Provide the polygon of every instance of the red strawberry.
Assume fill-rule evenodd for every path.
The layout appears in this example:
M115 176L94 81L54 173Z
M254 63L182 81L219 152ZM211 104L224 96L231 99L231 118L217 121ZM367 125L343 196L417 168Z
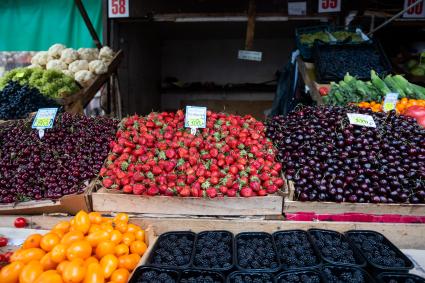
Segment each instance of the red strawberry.
M131 185L125 185L123 188L123 192L126 193L133 193L133 186Z
M152 196L158 195L159 193L159 188L157 186L154 186L150 187L147 191L147 195Z
M170 159L174 158L175 154L175 151L172 149L167 149L165 152L166 157L169 159Z
M103 179L102 183L105 188L109 188L113 185L113 181L109 178L105 178L107 179Z
M190 191L189 187L187 186L185 186L179 193L180 196L183 197L189 197L191 192Z
M258 192L260 190L261 186L260 182L256 181L252 182L251 181L249 185L252 190Z
M257 192L258 196L266 196L267 195L267 191L265 190L260 190Z
M135 184L133 187L133 193L136 195L142 195L146 190L145 186L144 186L141 184Z
M156 175L160 175L162 173L162 169L158 166L153 166L152 171L153 174Z
M272 194L278 191L278 187L275 185L270 185L266 188L267 192L267 193Z
M143 173L139 172L135 172L133 176L133 180L137 182L141 182L144 178L144 177Z
M207 196L210 198L215 198L217 196L217 192L215 188L210 188L206 190Z
M220 186L219 191L220 189L220 192L224 195L226 195L228 191L228 188L225 186Z
M236 190L232 189L228 189L227 194L228 197L235 197L236 195Z
M240 192L240 195L244 197L251 197L253 192L252 193L252 189L248 187L243 187Z

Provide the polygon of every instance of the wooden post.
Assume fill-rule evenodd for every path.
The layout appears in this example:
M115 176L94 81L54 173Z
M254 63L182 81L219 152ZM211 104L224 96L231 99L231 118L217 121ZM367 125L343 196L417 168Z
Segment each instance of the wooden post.
M255 29L256 6L255 0L249 0L248 14L247 29L246 33L245 50L250 50L253 48L253 44Z

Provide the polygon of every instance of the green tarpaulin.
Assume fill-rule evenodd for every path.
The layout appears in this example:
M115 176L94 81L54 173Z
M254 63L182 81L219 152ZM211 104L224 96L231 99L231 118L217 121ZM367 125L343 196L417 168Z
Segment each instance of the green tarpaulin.
M47 50L49 46L55 43L61 43L73 48L88 47L95 47L89 32L73 0L0 0L0 51L34 51ZM93 24L100 38L102 37L102 0L84 0L82 1Z

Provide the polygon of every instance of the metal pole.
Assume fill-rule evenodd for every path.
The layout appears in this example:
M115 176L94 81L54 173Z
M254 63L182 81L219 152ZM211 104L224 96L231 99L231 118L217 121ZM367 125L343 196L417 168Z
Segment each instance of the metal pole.
M424 0L417 0L416 2L410 5L398 13L393 16L389 19L383 23L367 34L369 36L370 36L378 30L390 23L394 20L399 17L405 12L411 8L415 7L417 5L423 1Z

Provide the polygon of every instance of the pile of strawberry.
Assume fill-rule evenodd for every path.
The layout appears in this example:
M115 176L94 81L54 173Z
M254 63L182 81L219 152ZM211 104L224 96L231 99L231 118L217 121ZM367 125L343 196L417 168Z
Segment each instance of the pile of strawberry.
M207 111L207 125L205 129L198 129L196 135L192 135L189 129L184 127L184 112L180 110L175 113L151 113L143 118L136 115L123 119L116 135L116 140L110 143L111 151L104 166L100 173L104 187L138 195L159 195L189 197L209 197L226 196L230 197L241 196L245 197L262 196L275 193L283 186L284 182L280 177L281 164L275 161L275 151L272 144L265 136L265 125L250 116L239 116Z

